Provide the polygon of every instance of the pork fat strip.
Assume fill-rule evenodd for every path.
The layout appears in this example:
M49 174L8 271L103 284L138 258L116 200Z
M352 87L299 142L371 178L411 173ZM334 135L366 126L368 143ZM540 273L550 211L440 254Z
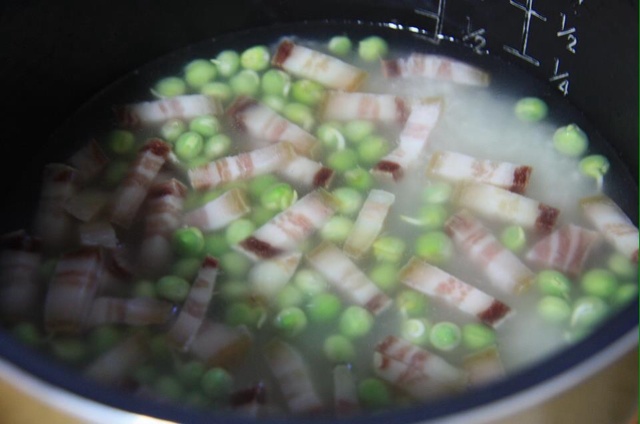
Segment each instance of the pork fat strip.
M90 222L79 224L78 227L80 242L83 246L101 246L110 249L116 248L119 242L114 228L108 221L96 221L94 222Z
M352 121L353 120L366 120L387 123L396 123L403 124L407 120L412 108L412 100L390 94L379 94L359 92L353 93L338 91L328 91L325 95L322 103L319 107L319 114L322 120Z
M253 142L262 147L266 144L273 144L284 141L291 143L296 152L301 155L312 156L319 147L318 140L311 134L299 126L283 117L269 107L250 97L244 96L238 96L228 109L226 113L235 129L248 134L253 138Z
M342 251L330 242L324 242L305 256L310 264L327 279L330 284L345 298L354 303L365 308L375 315L379 314L391 305L392 300L373 283L356 264L351 261Z
M433 153L426 169L427 176L453 182L472 181L487 184L505 189L518 194L524 193L527 187L532 169L530 166L519 165L506 162L502 162L480 159L460 153L449 151L438 151Z
M99 285L99 278L102 270L103 256L100 248L92 247L85 247L65 254L58 261L52 279L49 285L44 307L45 328L50 332L79 332L85 325Z
M74 237L74 221L65 209L66 203L76 194L79 175L77 169L63 164L53 163L47 165L44 170L43 181L38 207L34 222L34 235L42 240L43 247L54 247L58 249L70 243Z
M401 179L406 169L412 166L421 156L428 143L429 137L437 122L441 113L442 107L442 100L437 100L423 104L417 105L413 107L399 136L399 143L395 149L385 156L373 167L372 172L374 175L389 176L396 180Z
M120 184L113 199L111 207L111 222L112 222L125 228L129 228L145 198L158 172L165 162L168 155L171 150L171 146L159 139L151 139L141 148L135 160L129 169L128 173Z
M252 343L251 333L243 326L232 327L205 319L201 325L197 335L190 345L190 354L202 361L209 367L218 366L230 366L242 360Z
M207 255L203 261L175 322L171 326L167 334L169 341L181 351L188 351L190 346L196 337L201 326L204 320L211 300L213 296L214 289L219 270L218 261L211 256Z
M150 355L147 342L141 333L134 333L101 355L88 365L83 374L92 380L105 384L114 386L124 384L131 375L135 368L147 361Z
M491 346L478 352L466 356L463 361L463 367L467 373L469 386L473 387L477 387L494 381L506 375L498 350L495 346Z
M70 214L79 220L84 222L88 222L98 217L107 205L109 201L110 195L108 192L102 190L91 188L87 188L78 192L67 200L64 206L65 210Z
M119 107L115 109L116 116L121 125L126 127L135 128L162 123L170 119L179 119L187 121L200 116L207 115L218 115L222 114L223 108L220 102L216 98L199 94L189 94L170 98L127 105Z
M94 139L93 139L71 156L67 161L71 166L77 169L79 173L79 177L82 182L86 182L91 180L101 172L105 168L109 161L109 159L98 142Z
M590 253L597 245L601 239L600 234L594 231L588 230L573 224L567 224L537 242L526 254L526 259L544 268L552 268L577 277L582 271L584 264Z
M87 324L88 328L108 324L124 324L134 326L161 325L167 323L173 315L174 306L169 302L151 298L122 298L105 296L98 297L93 301Z
M188 212L184 215L184 223L189 226L195 226L206 232L224 228L233 221L245 215L250 212L250 206L245 194L241 189L234 188L227 191L222 195L207 203L203 206Z
M581 199L580 203L583 213L590 222L618 252L624 255L635 263L638 263L638 254L639 236L638 229L615 202L606 195L599 195Z
M295 414L301 414L321 411L324 408L322 402L313 385L311 377L300 353L288 343L275 339L268 343L265 347L264 353L270 370L275 377L288 407L289 411Z
M25 230L19 230L3 235L0 240L0 313L3 318L18 321L30 318L37 309L41 290L39 279L39 269L41 262L41 244L39 239L29 236Z
M404 363L391 357L382 354L378 352L374 352L372 362L374 373L380 378L411 397L417 400L427 400L435 398L452 391L450 387L439 382L424 374L419 367Z
M399 78L422 77L461 84L479 86L487 86L490 81L490 77L488 73L478 68L457 60L447 57L438 55L418 53L413 53L407 57L391 60L382 60L382 70L385 77L390 78Z
M486 184L465 182L460 184L454 196L454 201L459 207L468 209L490 219L494 219L532 229L545 233L551 231L555 225L560 211L553 207L505 189Z
M288 162L294 158L295 153L290 143L282 142L248 152L241 153L237 155L222 158L192 169L188 171L190 181L193 188L202 191L214 188L222 184L234 181L238 181L248 179L256 176L273 172L285 166Z
M395 200L395 195L384 190L372 189L368 195L344 244L343 249L347 255L356 260L362 257L369 249L382 230L387 216L390 209Z
M101 294L121 292L124 285L128 283L136 270L132 258L133 255L129 246L123 243L119 243L115 248L104 250L105 255L103 268L99 278L99 291Z
M336 415L339 417L343 417L351 415L360 411L360 407L357 392L356 380L350 365L342 364L335 366L333 370L334 407Z
M519 293L526 289L533 281L535 277L534 273L512 252L505 248L489 230L477 219L467 211L463 210L450 217L445 224L445 230L452 239L457 248L466 255L475 266L482 270L493 286L507 293Z
M357 89L367 77L367 73L363 70L327 54L296 44L290 40L283 40L278 46L272 60L272 65L282 69L300 78L306 78L320 83L325 87L347 91L353 91Z
M334 174L333 170L324 166L322 163L314 161L304 156L298 155L281 169L278 172L279 175L291 183L300 185L307 189L322 187L323 188L328 188L332 181Z
M233 247L253 260L266 259L294 249L317 230L321 228L334 214L336 210L335 199L331 194L323 189L316 189L301 198L287 209L281 212L259 228L250 236Z
M299 264L303 253L295 252L284 253L273 258L264 261L260 261L251 268L248 278L251 286L251 294L257 298L262 296L268 301L274 299L275 297L291 279Z
M495 298L440 269L416 258L412 258L403 268L400 273L400 282L432 298L439 299L462 312L473 316L487 325L496 328L511 314L511 308Z

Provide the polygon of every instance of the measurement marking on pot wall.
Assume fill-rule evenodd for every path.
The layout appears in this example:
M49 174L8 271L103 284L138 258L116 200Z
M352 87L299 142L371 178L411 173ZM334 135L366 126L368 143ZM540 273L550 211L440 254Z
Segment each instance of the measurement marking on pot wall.
M429 38L432 41L438 45L442 38L445 38L443 34L444 17L446 2L446 0L439 0L438 3L437 10L431 10L417 8L413 10L418 14L427 17L434 20L435 22L433 33L433 36Z
M526 0L524 4L514 0L510 0L510 4L523 11L525 18L523 24L520 49L505 45L503 45L504 50L536 66L540 66L540 62L533 57L527 54L527 49L532 16L546 22L547 18L536 11L533 6L534 0Z
M563 13L560 13L561 17L561 26L560 31L557 32L557 37L566 37L568 42L566 46L567 50L574 54L576 53L576 46L578 42L577 36L575 35L576 31L575 27L566 28L566 21L567 15Z
M568 95L569 89L569 72L559 72L560 66L560 58L555 58L554 73L549 79L550 82L558 82L557 89L564 94L562 95L564 96Z
M483 55L488 53L488 50L484 47L486 47L487 41L485 35L486 29L482 28L475 30L472 29L471 18L467 15L467 22L466 33L463 37L462 42L470 44L474 52L479 55Z

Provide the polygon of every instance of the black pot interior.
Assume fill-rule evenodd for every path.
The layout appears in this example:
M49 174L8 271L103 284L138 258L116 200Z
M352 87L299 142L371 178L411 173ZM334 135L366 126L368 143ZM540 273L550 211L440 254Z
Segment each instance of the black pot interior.
M311 3L282 0L242 0L221 4L209 1L178 2L141 0L120 3L108 1L54 3L37 1L6 2L0 18L0 73L9 112L4 112L1 180L3 193L2 232L14 229L23 216L24 205L34 205L38 190L28 190L40 183L39 171L49 155L63 157L83 135L68 144L56 137L67 121L91 97L132 70L188 45L203 49L214 36L250 28L303 21L360 22L365 26L383 22L418 29L425 43L452 42L462 48L499 57L538 78L551 97L564 98L579 109L609 145L609 152L621 166L611 171L629 178L634 192L620 192L613 195L637 226L638 138L638 1L571 0L537 1L534 6L540 17L532 13L533 0L498 1L446 0L416 1L328 1ZM461 412L523 392L585 361L637 327L637 299L586 339L553 356L487 388L425 406L353 418L353 422L415 422ZM0 355L39 378L102 403L138 413L181 422L246 422L238 417L205 415L176 406L138 400L116 391L97 386L12 340L8 335L0 331ZM18 173L8 165L18 163Z

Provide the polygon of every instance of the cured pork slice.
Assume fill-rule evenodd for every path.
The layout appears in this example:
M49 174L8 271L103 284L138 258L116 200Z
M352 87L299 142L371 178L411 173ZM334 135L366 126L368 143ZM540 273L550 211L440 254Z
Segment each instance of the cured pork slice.
M290 40L285 40L280 42L272 59L272 65L282 69L298 77L312 80L318 82L326 87L336 89L347 91L353 91L357 89L367 77L367 73L363 70L334 57L301 45L296 44Z
M511 313L511 308L502 302L471 285L464 282L435 266L431 265L416 258L412 258L403 268L400 273L400 282L432 298L440 299L450 306L464 313L475 317L484 323L495 328L499 326Z
M238 96L227 110L226 114L229 118L234 128L251 136L254 143L261 147L267 144L272 144L285 141L290 143L298 154L308 156L313 155L319 145L318 140L311 134L296 124L283 117L269 107L250 97L244 96Z
M101 246L110 249L116 248L119 242L114 228L108 221L97 221L84 223L78 225L78 231L81 244L85 246Z
M198 94L188 94L159 100L143 102L121 106L115 109L116 116L121 125L127 127L136 128L148 125L153 125L162 123L170 119L179 119L187 121L200 116L207 115L221 115L223 111L222 105L218 99L209 96Z
M100 145L95 139L91 139L90 141L72 155L67 161L71 166L78 170L80 180L84 182L90 181L95 177L105 168L109 161L108 157Z
M372 360L373 372L380 378L404 393L417 400L426 400L433 399L443 394L451 391L450 387L439 384L431 378L423 373L420 368L400 361L388 356L382 354L374 351Z
M594 231L588 230L573 224L567 224L541 239L527 252L526 259L544 268L552 268L572 275L577 276L581 273L586 260L591 252L597 245L601 239L600 234Z
M395 195L384 190L372 189L369 193L358 215L351 231L347 237L344 244L343 249L346 254L352 258L357 259L361 258L369 249L382 230L389 211L395 200Z
M173 305L169 302L151 298L122 298L106 296L99 296L92 303L91 310L87 322L87 326L91 327L108 324L124 324L134 326L161 325L167 323L171 318L173 314Z
M118 243L115 248L108 249L104 249L104 264L99 279L99 293L104 294L111 292L120 292L124 285L127 284L136 272L136 268L134 265L131 250L128 244Z
M84 247L74 251L66 253L58 260L46 297L44 308L44 319L46 329L50 332L79 332L85 326L99 285L99 278L102 270L103 256L99 247Z
M189 170L188 172L191 185L194 189L203 191L214 188L222 184L234 181L238 181L248 179L260 175L270 173L282 168L291 160L295 157L295 152L290 143L276 143L276 144L216 160L209 163Z
M481 69L455 59L439 55L419 53L413 53L407 57L382 61L382 70L385 77L390 78L401 78L420 77L444 81L449 81L454 83L484 87L488 85L490 81L490 75Z
M421 104L413 107L400 134L398 145L388 154L384 157L373 167L372 172L374 175L389 176L395 180L401 179L405 171L417 162L420 158L428 143L429 137L437 123L442 110L442 100L437 100Z
M328 188L332 181L334 174L333 170L324 166L321 162L314 161L304 156L298 155L288 163L282 169L278 171L279 175L286 180L294 184L300 185L306 189L317 188Z
M487 218L498 220L521 226L528 229L535 229L541 232L548 232L552 230L560 213L558 209L540 202L505 189L482 183L465 183L460 184L455 195L454 201L459 207L468 209Z
M481 159L453 151L437 151L432 154L426 170L427 176L445 180L453 183L467 181L487 184L505 189L518 194L524 193L527 187L532 170L530 166Z
M497 239L482 223L466 210L462 210L450 217L445 224L445 230L452 239L457 248L470 259L472 263L484 273L494 287L508 293L519 293L526 289L533 281L535 277L534 273L512 252L504 247Z
M581 199L580 203L583 213L589 221L619 253L624 255L635 263L638 263L638 256L639 236L638 229L615 202L609 197L605 195L599 195Z
M320 229L334 214L336 210L336 202L333 196L323 189L316 189L301 198L287 209L278 214L259 228L250 236L238 244L234 248L254 260L271 258L280 254L294 249L316 231Z
M81 221L88 222L93 220L100 215L107 205L111 195L107 192L102 190L91 188L87 188L78 192L66 201L64 207L69 214Z
M178 315L176 320L171 326L167 334L168 340L181 351L188 351L190 346L196 337L201 326L204 321L209 305L214 293L214 289L219 270L218 261L211 256L207 255L202 263L200 268Z
M171 149L171 146L159 139L151 139L145 143L139 151L135 160L131 165L127 174L118 188L113 199L111 207L111 222L126 228L130 227L152 184L156 176L164 164Z
M245 326L231 327L220 323L205 319L201 325L197 335L190 345L190 353L198 359L206 363L208 367L219 366L230 366L239 361L244 357L252 343L251 335Z
M358 412L361 410L357 393L356 380L350 364L341 364L335 366L332 373L333 377L334 408L337 416L342 417L348 416Z
M356 304L365 308L375 315L379 314L388 308L393 301L375 285L356 264L337 247L329 242L322 242L319 246L306 255L307 260L318 272L324 276L327 280L343 297Z
M467 373L469 386L476 387L487 384L505 376L506 374L498 349L494 345L477 352L466 356L463 361L463 367Z
M326 93L322 103L319 107L319 114L322 120L350 121L355 120L366 120L384 123L397 123L401 124L405 123L409 116L412 108L412 100L402 97L390 94L382 94L359 92L352 93L348 92L331 90Z
M245 215L250 212L249 202L245 194L241 189L234 188L227 191L219 197L207 203L201 207L187 212L184 216L184 223L189 226L194 226L199 228L204 231L211 231L223 228L235 220Z
M84 372L85 376L93 380L109 385L117 385L124 384L131 375L135 368L141 365L147 361L150 355L147 343L142 333L134 333L98 357L91 363L87 367Z
M264 352L267 363L278 384L290 412L294 414L301 414L321 411L324 407L313 385L312 379L301 354L296 349L286 342L276 339L274 339L265 346Z

